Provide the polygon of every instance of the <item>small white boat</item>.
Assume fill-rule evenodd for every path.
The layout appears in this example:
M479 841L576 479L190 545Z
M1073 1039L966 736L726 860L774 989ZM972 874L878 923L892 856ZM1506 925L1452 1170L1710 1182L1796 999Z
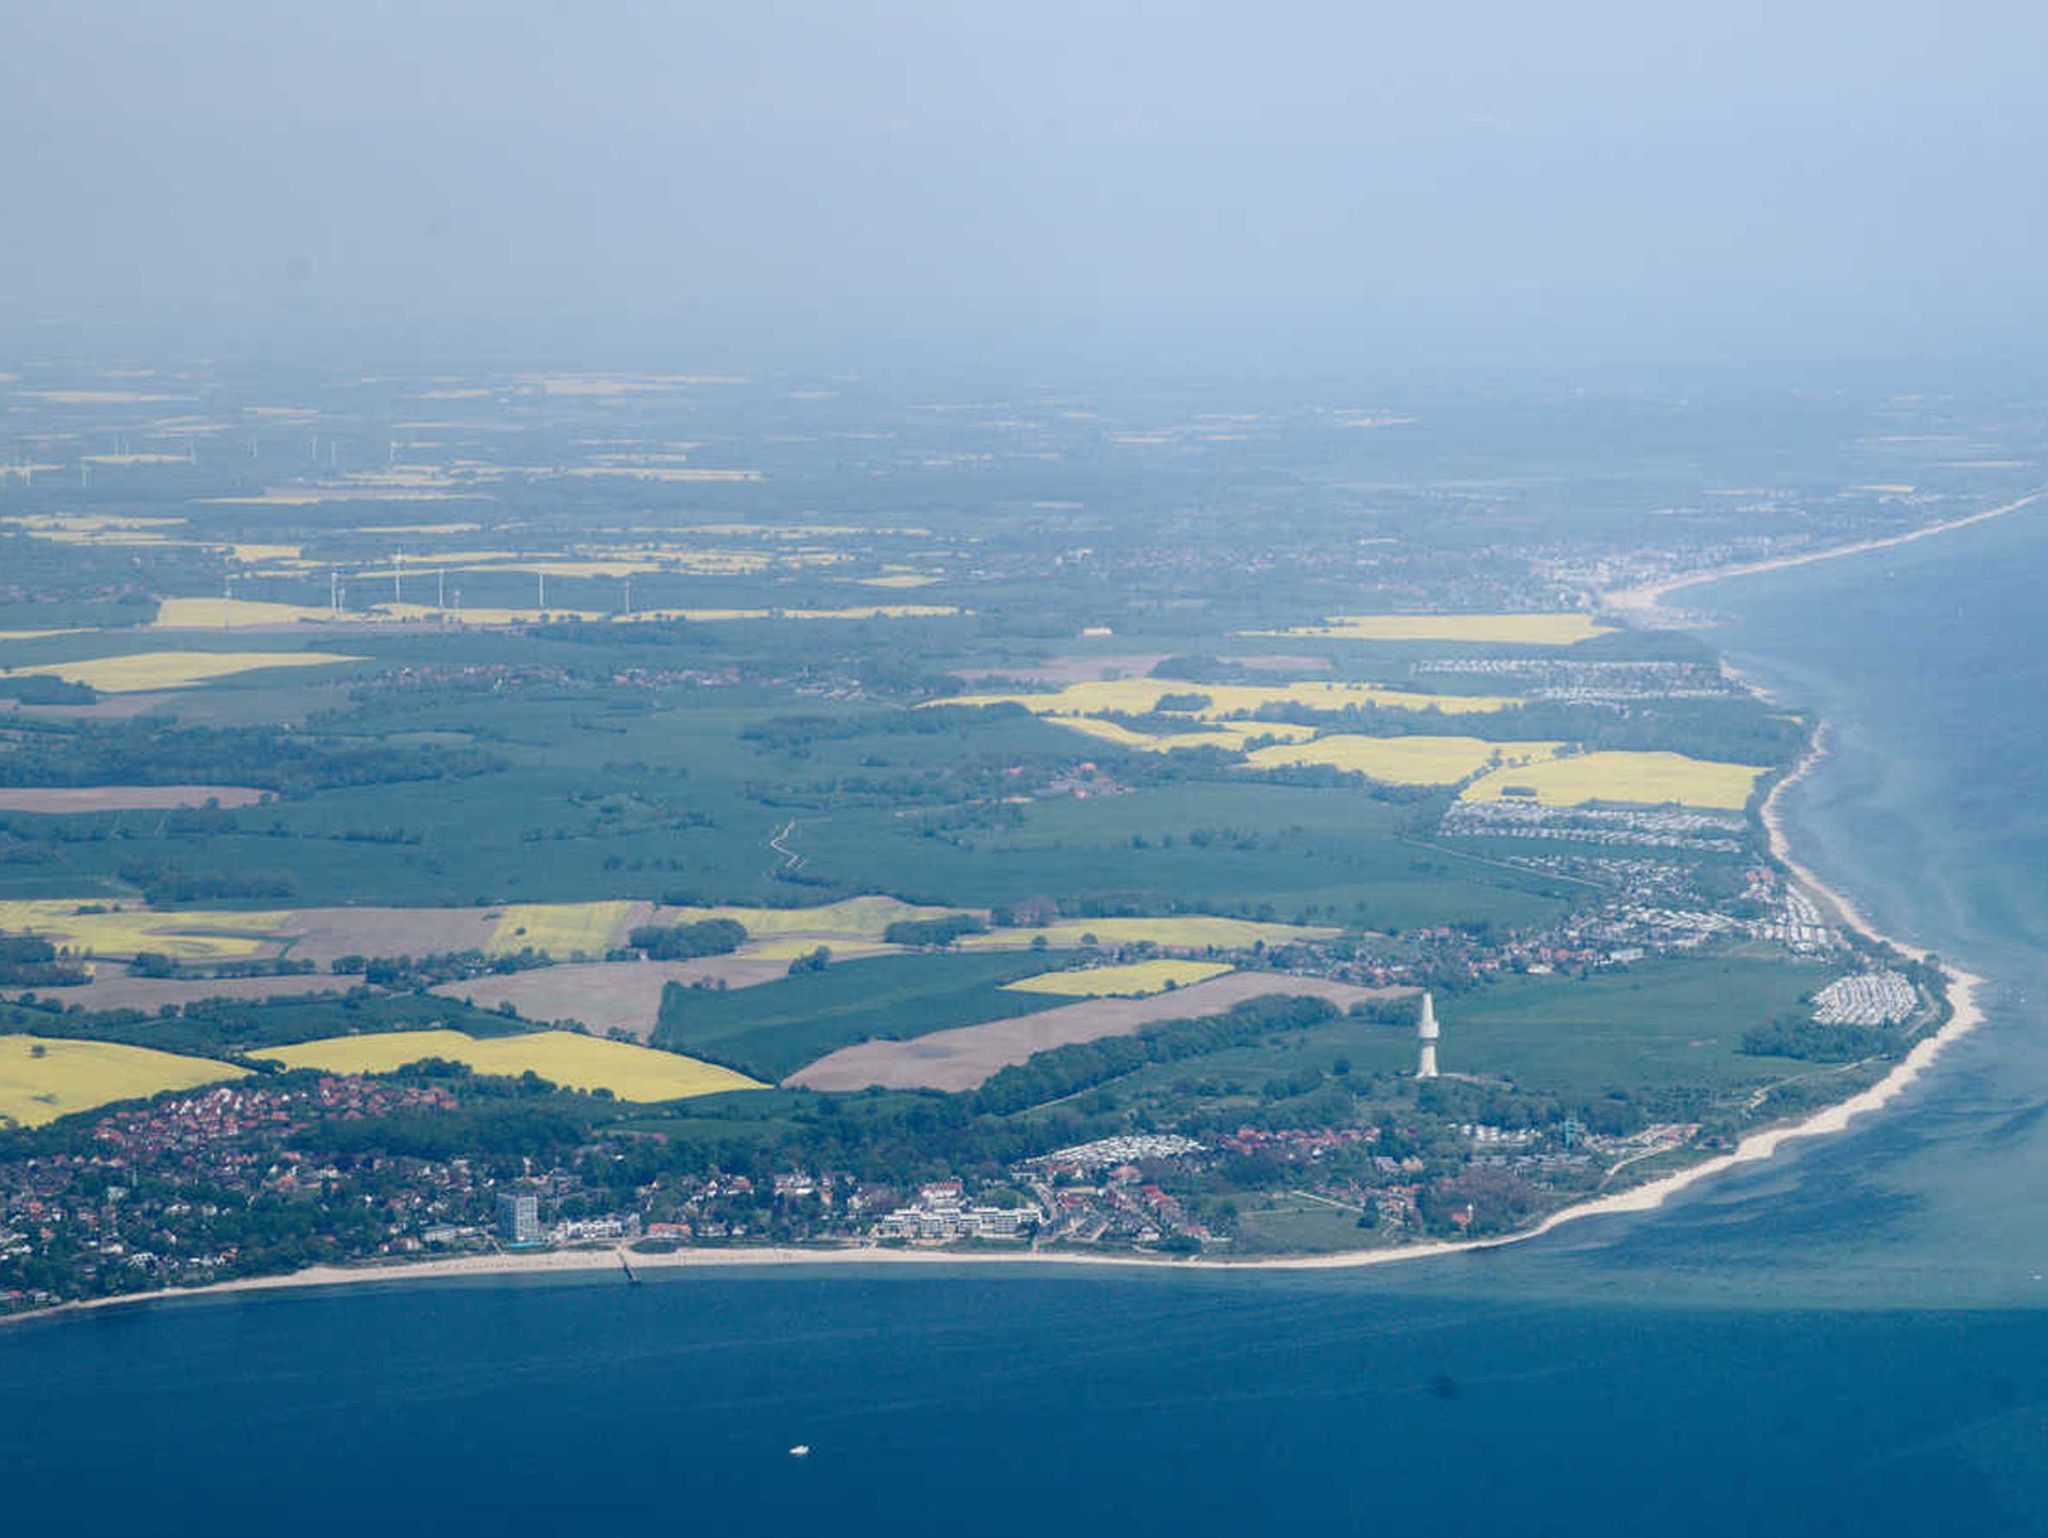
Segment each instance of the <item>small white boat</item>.
M807 1444L796 1444L788 1449L789 1456L796 1458L804 1458L809 1456L812 1448Z

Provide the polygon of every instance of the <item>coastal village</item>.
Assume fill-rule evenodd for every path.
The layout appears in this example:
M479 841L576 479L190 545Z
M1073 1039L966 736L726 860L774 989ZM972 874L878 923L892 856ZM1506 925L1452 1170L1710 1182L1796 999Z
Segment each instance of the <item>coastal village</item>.
M164 488L97 466L98 511L26 478L0 523L15 603L51 617L1 636L0 976L10 1079L0 1132L0 1311L344 1264L779 1248L1252 1260L1510 1238L1558 1213L1731 1156L1747 1136L1864 1094L1958 1011L1946 973L1865 930L1787 857L1769 801L1815 754L1814 722L1761 698L1656 602L1709 572L1887 538L1958 509L1882 478L1812 493L1698 494L1671 548L1647 548L1639 509L1531 534L1512 496L1380 485L1366 536L1352 495L1305 491L1250 527L1189 523L1181 492L1107 518L1084 503L1027 500L991 524L975 492L898 520L697 516L691 497L757 499L768 478L631 480L660 507L629 528L589 485L620 473L608 418L638 390L533 401L550 426L457 423L413 494L475 498L474 518L401 524L377 484L308 472L299 432L255 416L247 462L187 453ZM992 463L982 426L885 405L889 429L848 443L916 443L917 476ZM1071 416L1017 472L1025 485L1101 452L1103 428ZM864 447L867 479L902 490L897 450ZM1127 430L1117 450L1192 441ZM411 398L392 398L384 431L417 418ZM1323 442L1326 412L1290 428Z
M1342 1220L1372 1244L1508 1233L1541 1204L1597 1190L1618 1171L1681 1153L1701 1134L1697 1122L1661 1122L1604 1130L1571 1118L1543 1127L1453 1121L1439 1126L1244 1127L1205 1139L1159 1132L1110 1136L1022 1159L991 1179L942 1172L898 1187L840 1169L720 1170L621 1184L602 1169L620 1145L598 1138L545 1168L457 1154L439 1158L351 1144L350 1126L455 1112L464 1086L326 1074L295 1087L225 1086L99 1117L68 1148L0 1165L0 1311L35 1310L86 1290L102 1295L197 1284L335 1257L371 1260L595 1248L657 1253L682 1247L776 1244L929 1249L997 1247L1178 1256L1233 1253L1243 1197L1218 1201L1216 1189L1250 1183L1276 1201ZM1621 972L1647 959L1746 943L1829 964L1837 974L1810 997L1815 1024L1874 1030L1898 1026L1934 1008L1926 983L1889 964L1868 962L1807 893L1768 864L1751 864L1719 895L1703 893L1668 849L1721 855L1741 848L1740 819L1675 810L1573 810L1456 802L1441 831L1518 839L1570 838L1575 854L1527 858L1609 894L1555 927L1527 930L1432 926L1394 937L1357 935L1231 954L1233 967L1385 988L1445 987L1453 1020L1461 992L1496 977ZM1127 966L1166 953L1154 943L1111 947L1104 962ZM1437 1079L1434 1019L1417 1077Z
M1202 1193L1206 1177L1228 1165L1267 1170L1258 1183L1348 1219L1383 1244L1407 1235L1457 1238L1504 1232L1526 1214L1528 1195L1501 1205L1508 1180L1523 1192L1592 1190L1624 1167L1684 1150L1701 1131L1696 1123L1653 1123L1619 1133L1568 1120L1548 1128L1455 1122L1424 1147L1415 1128L1244 1126L1208 1141L1167 1133L1118 1134L1019 1160L997 1180L927 1179L900 1190L840 1170L714 1171L621 1187L604 1166L619 1155L596 1143L547 1170L464 1156L433 1158L351 1148L348 1131L390 1116L427 1117L457 1109L459 1088L329 1074L295 1088L225 1087L102 1116L73 1148L0 1167L0 1312L49 1307L85 1281L100 1295L212 1282L292 1260L507 1254L555 1249L628 1247L647 1254L700 1245L814 1244L852 1248L996 1246L1187 1255L1230 1252L1234 1240ZM1732 928L1650 908L1630 911L1587 946L1554 942L1466 961L1473 977L1506 965L1534 972L1576 963L1621 966L1655 946L1683 952ZM1845 974L1813 995L1816 1022L1873 1028L1897 1024L1928 1006L1920 985L1890 969ZM1835 943L1812 906L1779 904L1749 930L1801 950ZM1424 995L1415 1079L1437 1081L1440 1024Z

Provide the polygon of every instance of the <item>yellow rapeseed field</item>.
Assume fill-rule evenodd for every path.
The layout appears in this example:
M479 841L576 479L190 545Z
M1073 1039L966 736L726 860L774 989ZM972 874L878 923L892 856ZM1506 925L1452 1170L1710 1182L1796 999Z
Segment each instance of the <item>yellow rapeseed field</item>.
M339 1073L386 1073L430 1056L467 1064L481 1075L516 1076L529 1070L558 1085L581 1090L605 1089L626 1102L658 1102L726 1091L767 1087L736 1071L672 1053L566 1031L544 1031L497 1038L473 1038L455 1030L439 1029L326 1038L252 1054L287 1066Z
M1107 713L1139 715L1153 713L1162 697L1196 695L1206 697L1208 704L1186 713L1192 719L1215 721L1252 714L1270 704L1299 704L1318 711L1339 711L1353 706L1413 710L1436 708L1447 714L1492 713L1517 703L1511 699L1491 696L1432 695L1393 690L1374 684L1318 680L1269 685L1192 684L1160 679L1125 679L1079 682L1047 693L997 693L958 696L930 702L934 705L977 706L1016 703L1036 713L1064 717Z
M1336 928L1294 925L1203 915L1185 915L1170 917L1115 917L1063 920L1043 927L1003 929L964 937L956 943L967 949L1013 948L1030 944L1035 936L1044 935L1052 948L1070 948L1083 944L1087 935L1103 946L1151 943L1170 949L1248 948L1261 941L1273 945L1302 940L1330 938L1342 932Z
M1134 731L1115 722L1100 718L1080 716L1047 716L1049 721L1116 745L1161 753L1209 746L1232 752L1242 751L1249 740L1262 737L1275 737L1296 741L1313 737L1316 728L1294 723L1217 722L1199 731L1155 735Z
M491 953L515 953L528 948L545 952L564 961L579 951L598 959L612 946L622 941L629 917L637 905L627 899L578 903L513 904L505 907L486 949Z
M161 601L152 629L220 629L241 626L285 625L306 621L329 621L332 617L329 608L278 602L224 598L170 598Z
M110 514L49 513L16 515L0 521L20 526L32 532L57 532L75 534L89 534L113 531L151 530L182 526L188 521L181 517L156 517Z
M82 914L77 909L95 904L85 899L27 899L0 901L0 930L33 933L60 947L95 956L128 957L145 950L184 959L228 959L254 956L272 947L279 932L291 922L292 914L277 911L169 912L134 909Z
M1598 801L1653 805L1676 803L1703 808L1740 809L1746 804L1757 778L1767 771L1746 765L1698 760L1677 753L1604 751L1562 757L1524 767L1499 770L1469 785L1461 796L1474 800L1527 799L1551 806L1572 806ZM1531 792L1525 799L1508 795L1511 790Z
M112 1043L0 1035L0 1125L38 1126L65 1115L110 1103L242 1077L247 1070L213 1060Z
M1247 762L1257 769L1324 764L1391 784L1426 785L1454 785L1497 762L1503 765L1550 759L1563 744L1555 742L1498 742L1459 736L1370 737L1354 734L1334 734L1306 742L1276 745L1250 752Z
M1006 990L1066 997L1139 997L1187 986L1227 973L1233 969L1226 964L1185 960L1151 960L1126 964L1043 973L1003 985Z
M1541 613L1537 614L1438 614L1338 615L1323 624L1255 634L1361 640L1463 642L1527 645L1569 645L1612 632L1612 627L1598 625L1580 613Z
M263 670L311 667L365 661L357 656L318 652L214 652L154 651L109 657L27 666L13 670L18 674L54 675L110 694L187 688L213 680Z

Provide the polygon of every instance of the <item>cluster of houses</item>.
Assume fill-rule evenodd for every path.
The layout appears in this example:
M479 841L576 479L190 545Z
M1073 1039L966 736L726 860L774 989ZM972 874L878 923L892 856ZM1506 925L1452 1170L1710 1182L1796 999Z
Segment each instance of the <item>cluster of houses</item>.
M1033 1205L1000 1206L967 1202L961 1182L956 1179L923 1184L914 1203L894 1209L878 1219L869 1231L876 1240L942 1244L971 1240L1021 1241L1030 1238L1043 1214Z
M1739 814L1667 807L1645 808L1554 807L1528 801L1453 801L1438 826L1445 836L1506 837L1604 845L1672 848L1701 853L1739 853L1743 849L1747 826Z
M1881 1026L1900 1023L1910 1017L1918 1005L1918 993L1910 979L1896 971L1885 970L1842 977L1815 994L1814 1017L1818 1023Z

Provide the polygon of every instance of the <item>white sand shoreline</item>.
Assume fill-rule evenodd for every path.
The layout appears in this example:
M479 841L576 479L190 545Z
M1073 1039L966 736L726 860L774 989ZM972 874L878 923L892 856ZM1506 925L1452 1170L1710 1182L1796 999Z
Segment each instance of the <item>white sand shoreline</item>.
M1691 587L1782 569L1787 569L1902 546L2004 516L2048 497L2048 486L2043 486L1999 506L1892 535L1760 561L1705 569L1599 595L1599 606L1623 616L1642 616L1657 608L1667 595Z
M1883 1109L1921 1079L1942 1053L1983 1022L1982 978L1944 961L1951 1014L1939 1030L1917 1042L1881 1079L1856 1094L1799 1119L1746 1134L1735 1149L1634 1187L1564 1207L1523 1231L1481 1240L1439 1241L1389 1248L1265 1258L1193 1258L1032 1250L1004 1253L893 1249L867 1245L815 1249L784 1247L678 1250L667 1253L628 1253L616 1248L475 1256L352 1267L316 1266L292 1273L72 1302L0 1319L0 1325L119 1305L220 1294L356 1284L622 1270L622 1257L636 1272L675 1269L713 1270L769 1266L1039 1266L1169 1270L1197 1273L1353 1270L1514 1246L1587 1218L1652 1211L1680 1192L1737 1167L1764 1161L1795 1140L1840 1133L1860 1116ZM1790 853L1779 799L1828 755L1823 723L1801 761L1772 787L1759 810L1771 852L1800 884L1845 927L1927 961L1931 955L1881 933L1851 899L1824 883ZM1700 573L1602 598L1608 608L1639 614L1654 608L1662 595L1683 587L1890 547L2004 515L2048 495L2047 487L2000 507L1905 534L1785 559Z

